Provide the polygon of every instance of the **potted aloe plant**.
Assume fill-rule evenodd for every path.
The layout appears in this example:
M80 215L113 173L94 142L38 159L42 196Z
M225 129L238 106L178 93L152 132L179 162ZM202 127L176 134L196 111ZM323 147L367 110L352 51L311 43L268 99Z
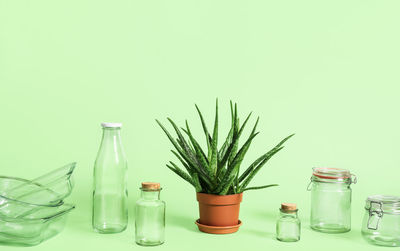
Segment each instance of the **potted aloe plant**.
M205 152L200 145L199 141L194 138L187 121L185 128L179 128L169 117L168 119L177 135L176 140L160 122L156 120L175 148L172 152L180 162L186 172L171 160L166 166L194 187L197 193L197 199L199 203L200 220L195 221L201 231L209 233L231 233L236 232L241 224L239 217L239 209L243 194L246 190L261 189L278 185L274 184L250 187L249 184L254 177L271 157L283 148L283 143L293 136L293 134L283 139L280 143L257 159L241 173L241 164L253 140L257 135L256 129L259 119L257 119L250 134L244 143L239 148L239 140L252 113L250 113L241 125L239 122L237 105L230 102L231 112L231 125L230 130L220 148L218 148L218 102L217 100L214 127L211 135L200 110L195 104L201 122L205 137L207 148Z

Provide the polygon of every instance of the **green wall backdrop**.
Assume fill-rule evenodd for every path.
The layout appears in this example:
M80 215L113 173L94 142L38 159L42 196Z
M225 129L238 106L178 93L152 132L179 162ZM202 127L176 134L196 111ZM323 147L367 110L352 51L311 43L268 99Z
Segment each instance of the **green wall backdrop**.
M399 116L400 98L400 2L396 0L279 1L259 0L236 1L152 0L141 1L131 0L100 1L80 0L59 1L47 0L0 0L0 174L31 178L72 161L79 162L75 174L76 185L73 194L67 201L76 203L77 209L71 213L66 228L60 235L30 250L116 250L143 249L134 244L133 216L126 232L113 235L100 235L91 231L91 195L92 169L101 138L100 122L119 121L123 123L122 137L129 164L129 204L132 217L140 181L160 181L163 187L162 197L167 203L166 243L154 250L213 250L219 249L241 250L250 248L264 250L314 249L335 250L359 249L368 250L380 249L364 242L360 235L364 201L369 194L400 194L400 120ZM215 97L220 100L221 132L223 136L229 126L229 99L237 101L241 117L252 111L261 118L257 137L244 162L245 166L290 133L297 133L253 181L253 185L279 183L280 187L246 193L241 208L242 227L237 234L218 236L199 233L193 222L198 216L194 190L166 168L165 163L173 158L169 150L172 146L155 122L155 117L164 121L168 115L182 125L187 117L196 134L202 137L194 103L201 107L208 122L213 123ZM313 232L308 228L310 196L306 189L313 166L326 166L351 169L358 177L359 183L353 186L352 231L345 234L332 235ZM298 202L302 226L302 240L296 244L279 243L274 238L276 216L280 202ZM18 250L2 246L1 250Z

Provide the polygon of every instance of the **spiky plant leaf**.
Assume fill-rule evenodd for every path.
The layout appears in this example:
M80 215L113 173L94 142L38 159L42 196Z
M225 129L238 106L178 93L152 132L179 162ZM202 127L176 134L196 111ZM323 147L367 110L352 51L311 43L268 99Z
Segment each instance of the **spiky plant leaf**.
M218 132L218 101L217 99L216 104L215 118L213 134L211 145L211 150L212 152L210 161L210 168L212 171L214 176L214 178L217 172L218 156Z
M236 125L234 129L234 134L236 135L236 139L229 153L228 160L228 165L230 165L234 158L237 153L239 146L239 121L237 109L237 105L235 102L234 114L235 120L236 118Z
M168 119L176 133L178 139L174 139L162 124L157 120L157 122L173 145L176 151L172 150L173 154L177 157L187 172L183 171L174 163L170 162L167 167L195 187L197 192L210 193L223 195L243 192L248 190L261 189L277 185L275 184L263 186L247 187L253 178L269 159L283 148L283 143L289 139L293 134L283 140L271 150L257 159L240 176L241 163L249 148L252 141L257 134L256 129L259 120L258 118L246 142L239 149L239 139L247 124L250 118L251 112L246 118L240 127L237 109L237 104L233 105L230 101L231 111L231 127L222 147L218 150L218 101L217 99L213 136L210 135L207 128L203 117L197 105L195 106L200 117L207 144L207 156L198 142L194 137L186 120L186 128L179 129L175 123L169 118ZM188 140L182 135L181 131L186 134Z
M191 143L192 143L196 156L197 159L200 163L202 167L203 168L207 170L209 176L212 177L213 177L213 173L211 168L210 167L205 155L201 147L197 141L193 137L191 132L187 120L186 123L186 130L184 129L182 129L189 137Z
M189 145L186 141L179 129L172 119L168 118L167 118L173 127L175 131L178 136L179 141L178 139L177 141L180 145L186 154L189 158L192 164L193 163L199 170L203 170L200 172L208 174L207 175L209 180L212 180L212 177L209 176L207 171L207 167L203 166L200 160L196 158L196 153Z
M173 166L168 165L168 164L166 165L167 167L178 175L189 183L195 187L195 185L190 176L178 167L172 162L170 162Z
M275 148L270 151L267 157L252 170L248 176L242 183L240 186L239 192L240 191L244 191L244 190L257 173L271 157L282 149L284 148L282 147L276 149Z
M192 178L196 192L202 192L202 186L201 186L199 178L197 173L194 173L192 177Z
M271 153L269 151L257 159L245 170L239 178L239 182L242 182L247 176L248 175L252 172L257 165L265 159L268 158ZM282 140L279 144L274 147L271 151L280 147L289 139L293 136L295 135L293 134L292 134Z
M278 186L278 184L269 184L271 185L258 186L245 188L243 191L251 190L255 190L268 188L271 187Z
M193 168L199 169L198 168L196 164L197 163L194 163L192 158L188 155L186 151L183 150L180 146L181 143L177 143L174 139L170 134L166 128L157 120L156 121L165 133L178 152L185 161Z
M231 119L231 127L227 137L224 143L219 151L219 160L221 160L225 154L228 149L229 146L231 142L232 142L235 125L236 119L234 116L232 101L230 101ZM219 168L220 167L220 163L218 163Z
M172 150L170 151L175 155L185 168L189 174L192 174L193 172L193 170L186 161L182 159L182 158L176 151Z
M231 174L236 174L235 172L242 161L247 150L249 146L254 138L258 133L256 133L252 135L251 134L249 138L241 148L230 165L228 167L226 172L219 185L218 190L217 188L218 193L222 193L221 192L229 182L232 176L234 179L235 177L236 176Z
M196 109L200 118L204 133L206 137L207 146L208 150L208 159L212 158L211 157L211 142L212 140L207 128L207 127L202 114L198 106L195 104Z
M233 182L235 178L233 175L232 177L230 177L228 181L221 187L221 190L217 193L220 195L226 195L231 187L231 185Z
M181 142L177 143L163 125L157 120L156 120L159 125L163 130L176 149L180 155L186 162L190 168L192 172L195 170L199 173L201 174L200 177L207 185L207 186L211 187L213 186L210 179L205 171L201 168L199 166L197 162L193 157L191 153L187 154L188 152L189 151L185 151L179 146L184 144Z

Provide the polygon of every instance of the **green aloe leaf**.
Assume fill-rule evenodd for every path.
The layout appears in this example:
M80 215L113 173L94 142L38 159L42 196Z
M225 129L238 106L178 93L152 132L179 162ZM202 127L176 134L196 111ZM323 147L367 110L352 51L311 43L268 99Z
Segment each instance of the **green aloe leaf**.
M179 152L183 151L182 150L181 148L175 140L168 131L162 124L162 123L157 120L156 121L158 124L162 129L169 139L170 141L177 150Z
M211 145L211 149L212 151L210 163L210 168L215 176L217 172L218 158L218 151L217 147L218 141L218 99L216 102L216 109L214 126L213 135Z
M253 171L255 167L265 159L269 157L270 153L271 152L268 152L266 153L253 162L239 178L238 182L240 183L241 182ZM277 149L282 146L285 142L293 136L295 135L293 134L285 138L277 145L271 150L276 149Z
M254 133L256 134L251 135L245 143L241 148L237 154L231 165L229 165L225 174L218 188L217 187L217 192L221 193L222 190L225 189L226 184L230 181L233 176L233 180L234 180L236 175L237 170L245 155L249 145L250 145L255 136L259 133ZM235 175L231 175L234 174L235 174Z
M238 187L239 185L239 176L241 164L241 160L240 163L237 168L235 182L235 186ZM259 121L259 117L258 117L250 135L254 135ZM246 123L249 118L251 114L251 112L242 126L239 132L239 136L240 136ZM244 155L246 154L250 146L250 144L248 144L244 150ZM236 190L235 192L237 192Z
M240 128L239 132L238 133L238 137L240 137L244 129L252 114L252 113L251 111L248 115ZM253 132L254 134L254 130L255 130L253 127ZM257 121L256 124L258 123ZM258 119L257 120L258 122Z
M193 177L192 179L197 193L198 192L202 192L202 186L201 186L199 178L197 173L195 173L194 172Z
M271 184L269 185L259 186L253 187L249 187L242 190L244 191L251 190L255 190L268 188L271 187L278 186L278 184Z
M218 153L219 159L221 160L225 154L228 149L229 146L233 138L233 135L234 127L232 126L226 138L224 143L220 149ZM222 166L221 165L221 163L218 163L218 167Z
M229 132L224 143L219 151L219 160L221 160L225 154L228 149L229 146L231 142L232 142L235 125L235 121L233 109L232 101L230 101L231 119L231 127ZM220 163L218 165L220 168Z
M235 156L229 165L229 166L233 165L234 166L241 163L243 159L249 148L253 138L259 133L257 132L256 134L255 131L259 120L257 118L257 120L249 137L247 141L243 145L239 151Z
M213 177L213 173L211 168L210 167L205 155L198 142L193 137L191 132L187 120L186 122L186 131L185 129L181 129L189 136L189 138L194 148L195 154L196 152L196 158L201 165L205 170L207 170L209 176L212 177Z
M178 136L178 139L180 140L177 140L180 145L185 152L189 159L191 163L197 167L203 174L208 175L207 172L206 167L202 166L201 162L196 158L196 153L194 149L192 149L186 141L176 124L169 118L168 119L169 121L173 127ZM208 176L208 179L211 180L210 178L212 177Z
M157 120L157 122L173 145L176 150L171 150L181 163L182 169L173 162L169 162L166 166L183 179L195 187L196 192L225 195L239 193L249 190L263 189L269 187L276 186L276 184L261 186L248 187L250 182L271 157L283 149L283 143L287 141L292 135L288 136L272 149L258 158L240 175L240 171L242 162L251 145L252 141L257 134L256 129L259 121L259 117L245 143L239 148L239 140L247 125L251 117L252 113L248 114L242 125L239 122L237 104L230 101L231 121L231 127L220 149L218 149L218 127L219 129L218 98L216 101L216 109L214 126L211 138L203 116L198 106L195 105L197 111L200 118L207 144L208 153L204 151L191 131L188 121L186 121L186 127L180 129L169 117L168 119L176 133L177 137L173 137L163 125Z
M239 192L240 191L244 191L244 190L257 173L265 164L270 158L282 149L284 148L282 147L278 147L280 148L275 148L271 150L266 158L260 163L259 163L255 169L251 171L251 172L248 176L242 183L240 186Z
M177 143L165 127L157 120L156 121L165 133L175 148L184 160L191 166L195 168L198 168L190 155L188 155L186 151L185 151L179 146L183 143Z
M233 176L229 178L228 182L226 182L219 193L217 194L222 195L226 195L228 193L235 178L234 176Z
M166 166L171 170L177 174L179 176L195 187L195 185L190 176L178 167L172 162L169 162L174 166L171 166L167 164Z
M233 119L232 130L233 131L232 140L229 145L229 146L223 155L222 159L219 162L219 169L222 169L224 166L225 168L226 163L230 161L227 160L233 155L233 156L236 154L237 150L238 144L239 139L238 130L239 127L237 115L237 108L236 108L232 118ZM220 172L218 172L217 174L218 178L220 176Z
M175 155L185 168L189 174L192 174L193 172L192 166L191 168L188 163L175 151L173 150L170 151Z
M207 146L208 150L208 159L212 158L211 157L211 142L212 140L207 128L207 127L202 114L198 106L195 103L195 106L200 118L204 133L206 137Z
M236 121L235 123L234 134L236 138L235 142L234 142L233 146L230 150L228 157L228 164L229 166L232 162L234 158L237 153L239 146L239 137L240 139L239 130L239 121L237 109L237 105L235 102L234 115Z

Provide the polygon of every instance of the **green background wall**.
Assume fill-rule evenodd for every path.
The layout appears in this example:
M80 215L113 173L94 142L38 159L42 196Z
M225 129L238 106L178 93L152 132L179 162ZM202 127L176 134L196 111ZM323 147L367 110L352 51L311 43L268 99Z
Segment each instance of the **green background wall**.
M75 0L63 1L44 0L28 1L0 0L0 174L31 178L72 161L77 161L75 191L68 201L76 203L77 209L71 214L65 232L31 250L96 250L142 249L134 243L133 216L127 230L121 234L101 235L91 231L91 195L92 169L101 138L100 123L104 121L123 121L122 137L129 163L129 191L130 213L132 217L141 181L160 181L164 189L161 196L167 203L166 243L156 250L213 250L220 248L239 250L250 247L265 250L312 249L341 250L350 248L368 250L378 249L361 240L360 231L364 201L369 194L400 194L400 135L399 131L400 83L400 1L343 0L331 1L309 0L300 1L234 0L178 0L144 1L126 0L104 1ZM202 138L194 103L200 105L208 122L213 122L215 97L220 99L221 132L224 136L229 124L229 99L237 101L241 117L252 111L261 118L259 126L260 133L244 161L245 166L288 134L297 133L261 172L252 185L279 183L280 187L246 193L242 204L240 217L244 224L237 234L222 236L209 235L198 232L194 222L198 215L194 190L166 168L165 163L172 158L170 144L153 119L171 117L181 124L188 119L197 135ZM330 235L313 232L308 228L310 196L306 189L313 166L327 166L349 169L358 176L359 183L353 186L353 230L347 234ZM289 244L274 240L275 224L280 202L297 202L303 226L301 242Z

